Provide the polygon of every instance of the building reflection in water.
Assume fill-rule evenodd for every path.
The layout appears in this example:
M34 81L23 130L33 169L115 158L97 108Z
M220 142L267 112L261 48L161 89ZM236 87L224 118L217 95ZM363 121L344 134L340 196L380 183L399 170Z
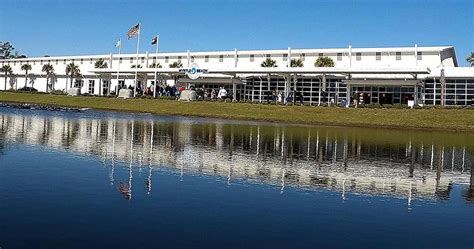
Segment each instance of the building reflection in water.
M472 138L464 134L434 134L430 133L357 129L300 127L265 124L234 124L217 122L207 123L186 119L171 121L98 117L96 113L89 116L55 115L35 116L23 113L2 113L0 117L1 122L0 137L0 151L8 150L8 143L20 143L38 145L99 158L110 168L109 179L111 184L115 184L115 168L118 162L128 165L128 179L120 182L118 189L125 199L132 199L133 169L149 171L143 186L148 194L152 192L152 172L155 167L173 168L179 171L182 180L184 173L214 175L227 179L227 184L237 181L246 181L280 186L280 192L284 193L286 186L307 189L321 188L340 192L342 199L346 200L348 192L373 195L384 195L407 199L408 207L414 199L446 199L450 197L453 184L465 184L464 198L468 201L474 201L473 151Z

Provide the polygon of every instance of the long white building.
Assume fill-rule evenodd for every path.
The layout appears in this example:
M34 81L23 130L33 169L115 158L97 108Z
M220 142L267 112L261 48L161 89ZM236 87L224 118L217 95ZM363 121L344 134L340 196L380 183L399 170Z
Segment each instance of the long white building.
M116 92L118 88L135 86L135 73L138 79L136 83L141 89L151 86L157 78L161 86L179 84L190 86L202 87L207 91L224 87L232 94L235 100L258 102L268 101L274 93L286 96L296 92L305 104L320 105L330 101L339 103L357 95L366 104L406 104L408 100L414 100L417 104L432 105L441 105L441 82L445 82L444 93L445 105L465 106L474 104L474 68L458 67L455 49L451 46L422 47L417 45L409 47L362 48L306 49L260 50L245 50L195 52L191 51L166 53L125 54L115 54L72 56L58 56L0 60L0 66L10 65L14 73L5 77L3 72L0 77L0 90L18 89L26 86L32 86L40 91L63 90L74 85L80 87L82 92L97 95L102 95ZM66 72L66 66L71 63L78 65L82 75L71 82ZM334 62L334 67L315 67L315 61L320 57L330 57ZM51 64L55 73L48 78L51 85L47 86L47 78L41 67L46 64ZM198 68L204 71L199 78L194 80L185 75L192 68ZM276 61L276 67L262 67L261 63L268 58ZM107 63L107 68L96 69L94 65L100 58ZM24 63L32 66L26 81L25 72L20 68ZM295 59L300 59L303 67L292 67L290 62ZM181 62L183 68L170 68L174 62ZM151 68L156 63L160 64L161 68Z

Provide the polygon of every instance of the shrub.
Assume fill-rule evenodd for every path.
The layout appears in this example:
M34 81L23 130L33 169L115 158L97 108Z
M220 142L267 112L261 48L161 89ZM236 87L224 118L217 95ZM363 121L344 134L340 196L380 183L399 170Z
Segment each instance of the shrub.
M65 91L59 90L54 90L50 92L50 94L57 95L65 95L68 93L63 92Z

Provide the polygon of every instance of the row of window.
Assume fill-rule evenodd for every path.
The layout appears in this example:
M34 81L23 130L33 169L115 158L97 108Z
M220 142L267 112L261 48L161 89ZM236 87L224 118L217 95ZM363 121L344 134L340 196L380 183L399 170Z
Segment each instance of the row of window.
M382 53L380 52L376 52L375 55L375 59L376 61L380 61L382 57ZM357 61L361 61L362 57L362 53L358 52L355 54L356 60ZM402 56L402 53L400 52L396 52L395 55L395 59L397 60L401 60ZM422 60L422 57L423 53L421 52L417 52L417 57L416 55L417 60ZM337 60L340 61L342 60L342 53L337 53Z
M73 63L77 61L82 65L86 59L71 59L69 60L63 59L62 61L65 66L68 60L69 61ZM39 60L40 65L43 65L43 63L49 64L54 61L54 64L58 65L60 59L54 60ZM382 57L382 52L376 52L375 57L375 61L380 61ZM402 52L395 52L395 60L401 60L402 56ZM355 54L356 61L361 61L362 57L362 53L359 52ZM422 60L423 52L417 52L417 60ZM343 53L337 53L337 61L342 61ZM255 55L251 54L249 57L250 62L255 62ZM300 60L305 61L305 56L303 52L299 57ZM288 61L288 54L283 54L283 61ZM219 55L219 62L224 62L224 55ZM209 62L209 54L204 57L205 62ZM165 56L165 63L169 63L169 56ZM140 58L141 63L145 63L145 56ZM132 65L135 59L136 58L132 57L129 60ZM266 59L271 59L271 54L266 54ZM89 60L90 64L93 64L95 62L91 57ZM178 56L178 62L181 62L183 56ZM190 60L193 62L195 61L195 56L191 56ZM124 58L120 57L118 62L121 64L123 59ZM318 56L323 58L324 54L323 53L319 53ZM156 57L153 57L153 62L156 62ZM35 65L36 61L32 61L32 64ZM16 65L16 61L13 61L13 65ZM27 60L25 63L26 64L30 63ZM11 64L8 61L7 64ZM24 64L21 61L20 64Z
M54 63L52 64L58 65L61 61L65 66L69 60L71 62L73 63L78 62L83 65L85 61L89 61L91 65L92 64L96 62L93 58L89 58L91 59L64 59L58 60L60 59L50 60L44 60L36 61L34 60L30 62L31 61L19 61L19 65L26 64L32 63L30 64L35 65L38 63L41 65L45 64L49 64ZM4 62L1 64L6 64L10 65L10 63L13 63L11 64L16 65L17 61L13 61L13 62Z

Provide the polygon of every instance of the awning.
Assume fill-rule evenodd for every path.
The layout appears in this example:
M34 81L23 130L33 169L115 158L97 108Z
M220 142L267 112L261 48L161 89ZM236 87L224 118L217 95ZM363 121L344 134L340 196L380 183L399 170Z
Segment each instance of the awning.
M300 68L286 67L267 68L263 67L247 68L238 68L212 68L206 69L208 74L282 74L363 74L414 74L429 74L430 70L427 68L347 68L325 67L304 67ZM180 74L180 68L139 68L137 69L123 69L119 72L122 74L133 74L136 72L141 73L154 74L155 72L159 74ZM98 73L117 73L117 69L94 69L89 72Z

